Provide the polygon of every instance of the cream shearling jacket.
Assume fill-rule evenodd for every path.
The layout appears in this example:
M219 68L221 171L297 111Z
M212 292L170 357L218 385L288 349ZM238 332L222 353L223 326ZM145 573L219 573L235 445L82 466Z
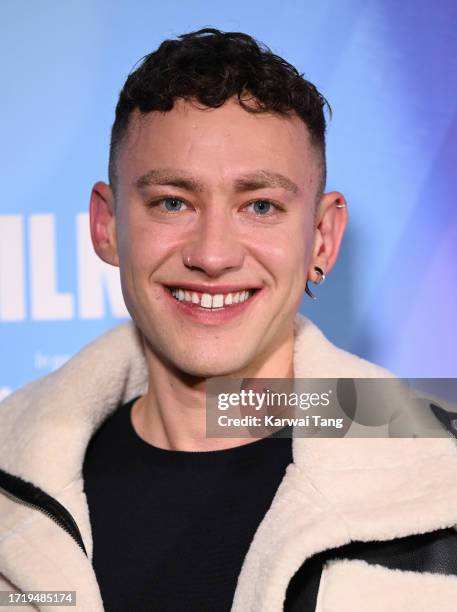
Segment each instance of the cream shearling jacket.
M130 322L120 325L87 346L61 368L21 389L0 403L0 469L34 484L62 504L75 519L88 556L65 530L38 509L23 504L0 488L0 590L71 590L77 593L76 609L85 612L103 612L103 603L91 563L92 545L88 507L83 487L82 468L87 443L103 421L118 405L147 391L147 371L135 325ZM272 504L258 528L241 569L231 612L281 612L289 581L303 562L317 553L355 541L387 540L457 526L457 443L451 436L433 439L293 439L293 457ZM322 570L316 608L320 612L455 612L457 608L457 575L403 571L359 560L339 559L327 563ZM312 322L298 314L295 327L295 376L302 378L363 378L392 377L390 373L331 344ZM39 609L52 611L69 608L42 605Z

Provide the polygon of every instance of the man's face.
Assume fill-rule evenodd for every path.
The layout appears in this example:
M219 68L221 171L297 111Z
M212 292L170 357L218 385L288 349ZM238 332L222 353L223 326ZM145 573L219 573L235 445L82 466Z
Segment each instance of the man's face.
M292 338L294 317L303 294L314 237L313 219L320 176L318 155L310 143L306 126L298 117L248 113L234 100L217 109L198 108L194 103L181 101L168 113L133 114L117 159L116 222L117 247L123 292L128 309L154 354L171 367L195 376L227 375L260 364Z

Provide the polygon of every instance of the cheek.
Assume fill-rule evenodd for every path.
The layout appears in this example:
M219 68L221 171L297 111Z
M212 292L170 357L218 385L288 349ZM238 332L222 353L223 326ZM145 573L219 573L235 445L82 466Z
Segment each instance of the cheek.
M122 220L118 234L118 249L120 260L120 267L126 266L137 269L153 270L160 266L175 250L180 241L179 234L173 227L162 224L155 224L146 216L132 215Z
M133 231L132 227L125 226L119 237L119 243L118 248L121 268L140 269L146 266L148 262L154 261L155 255L156 245L155 241L150 239L145 231Z
M249 242L250 248L255 257L270 273L278 284L285 285L290 285L303 276L307 266L307 260L312 249L312 245L300 223L292 227L276 227L252 232Z

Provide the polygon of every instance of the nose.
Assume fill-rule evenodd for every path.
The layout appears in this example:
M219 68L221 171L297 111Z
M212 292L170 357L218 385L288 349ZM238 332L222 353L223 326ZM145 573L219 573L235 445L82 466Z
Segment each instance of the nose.
M217 277L229 271L234 271L242 267L244 258L244 249L237 235L235 224L225 211L213 211L202 214L182 252L183 262L187 268L202 271L207 277Z

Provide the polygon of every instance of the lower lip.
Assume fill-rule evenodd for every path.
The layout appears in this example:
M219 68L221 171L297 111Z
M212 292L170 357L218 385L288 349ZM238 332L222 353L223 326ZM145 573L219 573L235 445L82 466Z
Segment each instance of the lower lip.
M211 325L217 325L232 320L239 316L249 308L257 299L262 290L258 289L244 302L223 307L219 309L209 309L203 308L199 305L186 301L180 301L175 298L167 287L164 287L164 290L169 299L181 313L201 323Z

